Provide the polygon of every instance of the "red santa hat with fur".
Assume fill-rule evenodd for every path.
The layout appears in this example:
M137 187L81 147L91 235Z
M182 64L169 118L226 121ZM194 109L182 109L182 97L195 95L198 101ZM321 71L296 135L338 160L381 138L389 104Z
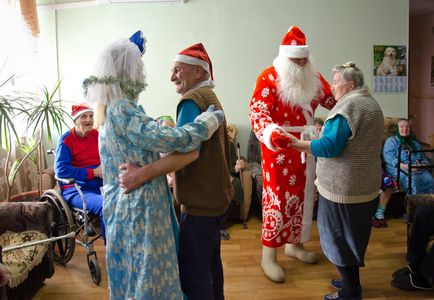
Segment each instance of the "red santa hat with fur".
M93 109L90 107L84 104L79 104L81 105L72 105L71 112L71 117L73 120L74 121L81 115L88 112L93 112Z
M305 58L309 57L309 47L306 43L306 37L299 27L294 25L289 28L287 32L283 38L280 46L279 47L279 56L291 58Z
M184 63L192 65L198 65L202 67L210 76L212 81L213 79L212 64L207 52L206 52L205 48L202 43L198 43L187 48L183 50L178 54L176 56L174 61L178 61Z

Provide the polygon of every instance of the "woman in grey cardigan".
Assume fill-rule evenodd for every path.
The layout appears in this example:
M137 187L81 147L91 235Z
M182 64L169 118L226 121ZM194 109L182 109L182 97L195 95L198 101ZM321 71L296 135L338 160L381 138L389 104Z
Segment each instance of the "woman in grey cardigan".
M302 141L287 133L282 132L281 139L290 139L289 143L282 142L279 144L291 146L302 152L312 153L317 159L316 173L318 178L315 183L320 193L317 222L319 230L322 249L329 260L337 267L342 279L332 279L332 285L340 290L335 293L326 295L324 299L361 299L361 290L359 274L359 267L364 267L364 257L371 231L371 220L376 208L381 179L381 166L380 157L383 133L383 116L380 106L364 86L364 79L362 73L352 61L342 65L338 65L333 68L333 76L332 91L337 101L336 105L328 114L319 140L309 141Z

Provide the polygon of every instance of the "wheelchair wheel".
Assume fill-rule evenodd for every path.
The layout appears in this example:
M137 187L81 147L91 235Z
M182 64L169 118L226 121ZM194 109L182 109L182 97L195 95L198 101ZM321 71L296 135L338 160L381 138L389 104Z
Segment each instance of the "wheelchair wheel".
M91 274L92 280L96 285L99 285L101 281L101 269L97 260L96 252L92 254L88 254L87 257L88 266Z
M39 201L47 201L52 205L53 209L53 214L52 233L53 237L57 237L62 236L74 231L74 225L75 225L69 206L58 191L52 189L44 192ZM52 245L53 249L55 262L62 264L66 264L72 257L74 253L75 247L75 238L66 238L55 241Z

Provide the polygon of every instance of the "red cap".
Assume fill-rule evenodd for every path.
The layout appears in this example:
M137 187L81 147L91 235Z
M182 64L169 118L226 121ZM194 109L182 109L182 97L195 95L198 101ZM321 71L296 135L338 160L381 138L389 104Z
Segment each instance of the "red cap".
M84 104L79 104L81 105L72 105L72 109L71 116L74 121L82 114L88 112L93 112L93 109L88 106Z
M212 63L202 43L198 43L187 48L183 50L176 56L174 61L182 62L187 64L196 65L202 66L210 75L213 81Z
M281 44L279 48L279 56L291 58L305 58L309 57L309 48L306 44L306 38L304 33L295 25L290 27L285 35L282 40Z

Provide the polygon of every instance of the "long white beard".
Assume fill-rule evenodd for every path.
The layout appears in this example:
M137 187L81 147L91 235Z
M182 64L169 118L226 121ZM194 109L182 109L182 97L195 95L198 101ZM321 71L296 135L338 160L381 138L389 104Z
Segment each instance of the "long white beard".
M278 75L278 93L281 99L285 104L298 105L310 109L310 103L316 96L320 83L319 79L318 79L310 57L307 63L302 67L293 62L288 58L278 56L274 59L273 64Z

